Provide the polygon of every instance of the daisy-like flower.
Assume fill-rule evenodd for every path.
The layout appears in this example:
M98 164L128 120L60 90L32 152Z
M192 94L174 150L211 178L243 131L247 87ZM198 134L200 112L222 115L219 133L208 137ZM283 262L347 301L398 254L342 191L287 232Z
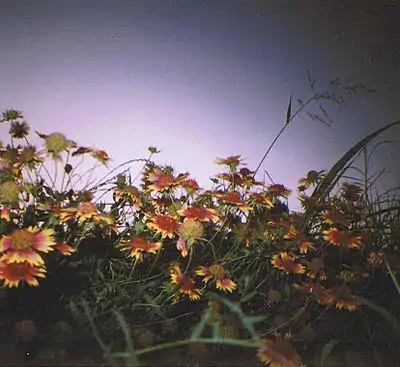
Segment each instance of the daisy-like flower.
M200 299L201 292L196 287L195 283L192 278L188 276L183 274L179 266L176 265L171 268L170 273L171 284L176 284L179 288L179 292L188 295L190 300L196 300Z
M212 279L215 279L216 283L216 288L225 292L229 292L231 293L236 289L237 285L230 279L226 277L226 272L223 266L218 264L214 264L207 268L202 266L196 271L196 275L203 276L203 282L206 283Z
M148 227L156 232L161 234L162 239L167 238L172 238L179 229L179 224L172 216L164 214L157 214L153 216L149 216L150 222L146 223Z
M350 311L354 311L358 308L359 304L356 300L351 297L348 287L344 286L340 286L331 290L331 293L334 298L334 301L336 305L336 308L341 309L345 309Z
M109 155L103 150L95 149L97 148L92 148L91 150L91 154L93 158L104 164L111 160L110 159Z
M183 224L182 222L179 227L179 231L180 237L181 237L186 241L194 241L202 238L203 237L204 229L203 224L199 221L192 219L188 218L184 218Z
M241 163L242 159L241 160L241 155L237 155L233 156L230 156L226 158L217 158L215 161L216 164L221 165L225 165L229 166L232 171L236 170L237 166Z
M214 209L206 208L199 206L194 205L192 206L187 207L189 208L179 210L178 213L183 216L189 219L192 219L200 221L207 222L211 220L216 222L219 218L216 214Z
M246 211L251 209L251 207L242 200L241 197L240 193L236 191L231 191L225 194L220 193L216 193L215 196L220 199L224 203L236 206L242 211Z
M288 255L287 252L283 252L278 255L273 255L271 262L275 268L285 271L288 274L292 273L295 274L302 274L305 272L305 268L302 264L297 263L295 258Z
M10 212L9 208L8 208L4 206L0 209L0 219L3 219L7 221L10 221L11 217L10 216Z
M361 244L362 238L361 236L356 236L352 235L349 231L345 230L340 230L335 227L328 230L323 231L324 239L334 246L345 246L349 248L360 248Z
M292 190L289 189L284 186L285 185L279 184L272 184L267 187L267 193L273 197L281 197L286 198L291 194Z
M155 254L161 248L162 244L159 242L153 243L147 242L143 236L138 235L133 238L128 242L121 243L120 248L124 251L130 251L130 256L136 258L137 261L141 260L143 253L151 253Z
M310 196L304 194L300 194L298 197L300 201L301 208L306 211L311 210L319 210L324 209L326 205L323 203L319 202L319 200Z
M271 367L298 367L302 365L301 360L299 355L290 343L291 335L290 333L286 333L284 336L279 333L274 333L273 339L261 339L260 344L258 350L258 356L261 361L267 365Z
M9 236L3 236L0 240L0 253L2 253L0 260L9 263L20 263L27 262L33 266L42 265L44 261L38 252L47 253L54 250L56 243L53 237L54 232L50 229L41 230L35 227L31 227L27 229L17 229Z
M239 186L243 185L245 181L244 180L238 173L220 173L215 176L223 181L229 182L230 184Z
M274 206L272 202L265 194L252 192L251 194L250 192L250 196L255 203L264 205L265 206L268 208L272 208Z
M308 276L313 279L325 280L328 278L327 277L323 269L324 269L325 265L323 260L320 258L315 258L308 262L307 263L307 267L309 270L307 273Z
M109 224L113 224L113 220L110 216L102 214L97 208L95 204L91 202L80 202L76 208L66 208L61 210L59 214L61 221L67 221L73 217L77 217L80 223L84 222L86 220L96 222Z
M18 263L9 263L2 261L0 263L0 279L4 281L4 286L12 288L13 287L18 287L21 281L24 281L31 286L38 286L38 282L37 278L45 278L46 270L44 266L34 266L28 262Z
M146 188L152 191L161 192L166 191L180 184L188 178L189 174L181 174L177 176L179 177L175 177L171 174L164 173L160 168L155 168L153 171L149 173L147 179L151 184Z
M196 180L192 179L185 179L181 184L182 187L188 191L188 192L193 193L199 190L200 188Z
M337 210L328 210L330 211L326 211L322 214L322 218L324 222L331 225L332 224L341 224L347 226L348 226L348 221L344 214Z
M308 293L313 295L318 303L322 305L328 305L333 302L335 299L331 291L332 290L326 289L318 283L308 284L302 283L300 284L294 284L294 288L299 290L305 293Z
M10 126L9 134L15 139L22 139L29 135L30 128L29 124L25 121L19 122L15 121L11 123L11 128Z

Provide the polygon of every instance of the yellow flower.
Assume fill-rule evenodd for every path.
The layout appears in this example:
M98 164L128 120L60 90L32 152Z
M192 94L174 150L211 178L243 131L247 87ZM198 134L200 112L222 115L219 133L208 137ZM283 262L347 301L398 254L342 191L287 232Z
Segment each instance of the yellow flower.
M180 293L188 295L190 300L196 300L200 299L201 294L200 290L196 288L195 283L192 278L183 274L179 266L177 265L172 267L170 271L171 284L176 284L179 288Z
M179 233L183 240L187 241L192 240L194 240L202 238L203 234L203 226L201 222L191 219L186 218L181 224L179 228Z

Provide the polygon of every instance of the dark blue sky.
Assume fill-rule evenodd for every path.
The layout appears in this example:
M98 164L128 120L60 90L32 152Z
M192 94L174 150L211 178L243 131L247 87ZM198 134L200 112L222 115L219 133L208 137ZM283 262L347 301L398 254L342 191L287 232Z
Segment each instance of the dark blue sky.
M391 1L160 1L32 1L4 0L0 4L0 45L1 53L0 76L0 106L2 110L12 107L22 109L33 128L45 133L62 132L83 145L94 145L108 151L117 164L134 157L146 156L148 145L155 145L163 151L158 160L174 165L178 170L189 170L204 186L208 185L208 177L220 170L213 162L215 157L242 154L251 169L256 167L267 147L283 125L289 96L304 99L312 95L305 81L306 69L314 70L322 90L328 81L336 77L353 79L370 84L378 91L377 95L352 101L343 106L325 105L334 123L330 129L309 119L306 115L295 120L278 143L264 165L274 180L294 188L298 178L305 175L308 170L330 168L345 151L368 133L400 117L400 6ZM382 187L397 184L400 174L396 156L400 157L398 145L391 144L378 150L371 169L376 170L386 165L391 172L387 174ZM398 127L381 138L400 140Z

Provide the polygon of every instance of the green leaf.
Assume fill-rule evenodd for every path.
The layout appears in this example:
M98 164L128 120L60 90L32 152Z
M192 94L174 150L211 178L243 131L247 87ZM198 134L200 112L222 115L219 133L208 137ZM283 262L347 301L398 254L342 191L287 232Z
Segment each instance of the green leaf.
M253 325L260 322L265 321L267 318L267 316L259 315L257 316L245 316L241 319L244 326L245 325Z
M254 291L248 294L243 296L240 300L241 303L246 303L248 302L258 294L256 293L258 292Z
M192 333L190 338L191 340L195 340L199 338L203 332L205 328L211 317L211 310L207 309L205 313L203 315L200 322L196 325Z

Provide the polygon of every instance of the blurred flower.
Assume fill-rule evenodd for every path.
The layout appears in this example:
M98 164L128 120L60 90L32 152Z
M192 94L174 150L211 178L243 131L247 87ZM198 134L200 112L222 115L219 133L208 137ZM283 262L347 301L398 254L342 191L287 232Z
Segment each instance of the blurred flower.
M349 201L354 202L358 201L361 197L362 189L359 185L356 184L352 184L345 182L342 185L341 189L342 193L344 199Z
M341 224L347 226L348 226L348 221L345 216L344 214L337 210L328 210L330 211L325 211L322 215L323 221L328 224Z
M279 184L272 184L267 187L267 192L270 196L275 197L281 197L286 198L291 194L292 190L289 189L284 186L285 185Z
M139 189L138 189L134 186L127 186L123 188L118 188L114 189L114 191L116 195L116 197L129 198L134 203L138 203L140 199L140 194L141 196Z
M186 242L182 237L179 237L178 241L177 242L177 248L181 253L182 257L186 257L188 254L188 250Z
M172 216L161 214L157 214L153 216L148 216L151 221L150 223L146 223L149 228L161 234L162 238L173 238L175 231L176 233L179 229L179 224Z
M10 209L4 206L0 209L0 219L3 219L7 221L10 221L11 217L10 216Z
M75 252L76 252L76 248L74 248L64 243L58 243L53 247L56 249L63 255L66 256L68 256Z
M250 206L243 201L239 192L235 191L231 191L225 194L220 193L216 193L215 196L225 203L228 204L237 206L237 207L243 211L251 210Z
M236 155L234 156L230 156L226 158L216 158L215 163L219 165L225 165L229 166L232 171L235 171L237 167L241 162L241 155Z
M48 152L53 153L53 158L57 158L61 152L65 151L70 148L74 147L77 145L72 141L67 139L66 136L60 133L53 133L49 135L43 134L36 132L39 137L45 140L46 147Z
M21 111L13 110L15 109L9 109L2 113L2 118L0 121L1 122L6 122L12 121L23 118L23 115Z
M190 300L196 300L200 299L201 294L200 290L196 288L195 283L192 278L188 276L183 274L179 266L178 265L171 267L170 273L171 283L176 284L179 288L180 293L188 295Z
M11 181L6 181L0 184L0 202L2 203L13 204L17 204L19 200L20 190L20 186L15 183L16 182L9 180Z
M271 262L275 268L285 271L288 275L290 273L297 274L301 274L305 272L305 270L304 266L300 264L295 262L295 258L288 255L287 252L283 252L278 255L274 255L272 258Z
M147 242L144 237L139 235L134 237L128 242L121 243L121 250L126 251L130 251L130 256L135 258L139 261L141 258L143 252L151 253L155 254L161 248L162 244L159 242L153 243Z
M82 223L86 220L91 220L89 221L104 223L109 224L113 224L113 220L110 216L102 214L97 208L95 204L86 200L85 202L80 202L76 208L69 208L61 209L59 216L62 221L66 221L72 218L77 217L79 222Z
M9 263L2 261L0 263L0 279L4 281L4 287L18 287L21 281L24 281L31 286L38 286L39 284L37 278L45 278L46 269L42 266L32 266L29 262L19 263Z
M345 246L349 248L359 248L361 245L361 236L353 236L349 231L343 230L341 231L335 227L328 230L323 231L324 237L324 239L334 246Z
M25 121L21 122L14 122L16 121L12 122L9 130L9 134L15 139L22 139L29 135L30 128L29 124Z
M305 178L302 178L298 180L298 184L302 186L306 189L307 189L312 185L318 185L321 180L322 180L324 171L323 170L321 171L310 170Z
M315 279L326 280L327 278L325 273L323 269L324 269L325 265L323 260L320 258L315 258L306 264L309 270L307 274L310 278Z
M43 258L37 253L40 252L47 253L54 250L55 242L53 236L54 231L50 229L40 230L34 227L31 227L27 229L17 229L9 236L3 236L0 240L0 252L3 254L0 260L9 263L20 263L27 262L32 265L40 265L44 263Z
M148 181L151 183L147 188L154 191L158 192L162 192L170 189L180 184L188 178L189 174L182 174L177 176L179 177L175 177L171 174L164 173L160 168L155 168L154 171L150 172L147 177Z
M260 344L258 350L258 356L260 360L271 367L297 367L301 366L300 356L299 355L292 346L290 342L291 334L287 333L283 336L279 333L274 333L273 339L261 339Z
M199 190L199 186L196 180L192 179L187 179L183 181L181 185L183 188L191 192L195 192L195 191Z
M218 220L218 216L215 214L215 210L214 209L206 208L198 206L192 205L194 206L190 206L186 209L181 209L179 212L180 215L184 216L189 219L193 219L201 221L207 222L211 220L215 221Z
M180 224L179 229L179 233L183 240L187 241L192 240L201 239L203 236L204 228L201 222L198 221L193 219L185 218L183 222L183 223Z
M250 194L251 199L252 198L255 203L264 205L265 206L268 208L272 208L274 206L271 200L263 193L257 193L253 192L251 193Z
M205 267L201 266L195 273L200 276L204 276L203 282L208 283L212 279L216 279L216 288L228 292L232 293L234 289L238 286L231 280L226 277L226 272L224 267L218 264L214 264L209 267Z

